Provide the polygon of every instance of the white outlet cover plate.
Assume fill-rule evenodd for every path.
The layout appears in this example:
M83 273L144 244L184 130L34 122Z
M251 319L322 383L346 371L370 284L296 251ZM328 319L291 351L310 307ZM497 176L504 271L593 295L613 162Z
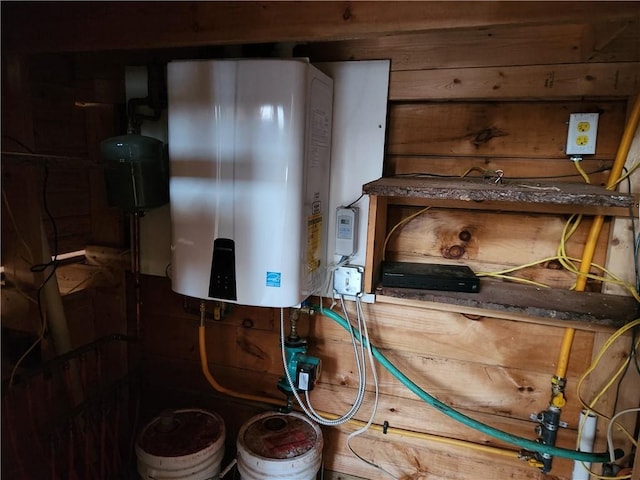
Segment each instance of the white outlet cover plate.
M599 114L597 113L574 113L570 115L566 149L566 155L582 155L595 154Z

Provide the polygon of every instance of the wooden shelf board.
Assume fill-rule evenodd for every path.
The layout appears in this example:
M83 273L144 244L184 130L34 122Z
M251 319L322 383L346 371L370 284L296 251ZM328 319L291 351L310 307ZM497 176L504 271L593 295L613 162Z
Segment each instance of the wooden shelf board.
M460 202L460 207L465 207L472 202L487 202L487 207L495 208L495 203L518 204L539 205L539 210L544 211L545 207L558 205L588 207L598 209L627 209L634 204L634 197L629 194L608 190L601 186L579 183L553 182L527 182L511 180L505 180L501 183L473 178L439 178L404 176L384 177L363 186L363 193L379 196L429 199L436 201L445 201ZM454 208L458 203L450 203Z
M375 291L375 295L411 300L416 300L484 310L489 316L491 311L507 313L511 315L523 315L541 318L552 319L560 324L578 322L594 326L618 328L638 317L638 303L631 297L590 292L580 292L558 289L549 289L482 278L480 293L469 293L384 287L380 285Z
M567 215L577 214L622 217L628 218L631 212L637 212L637 200L634 208L626 207L597 206L587 205L545 204L524 203L526 202L472 201L450 199L444 200L434 199L399 197L388 197L387 205L410 206L457 209L476 210L499 212L517 212L537 214L563 214Z

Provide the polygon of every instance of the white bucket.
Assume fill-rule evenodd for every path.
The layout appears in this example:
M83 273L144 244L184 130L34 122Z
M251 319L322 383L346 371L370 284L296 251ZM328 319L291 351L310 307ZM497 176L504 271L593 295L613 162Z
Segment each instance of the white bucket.
M137 463L138 472L142 479L165 480L205 480L218 476L224 454L225 426L222 418L213 412L197 409L183 409L165 412L148 423L139 434L136 445Z
M288 414L272 413L265 413L252 418L241 427L237 440L237 466L242 480L310 480L315 479L322 462L323 437L319 426L295 411Z

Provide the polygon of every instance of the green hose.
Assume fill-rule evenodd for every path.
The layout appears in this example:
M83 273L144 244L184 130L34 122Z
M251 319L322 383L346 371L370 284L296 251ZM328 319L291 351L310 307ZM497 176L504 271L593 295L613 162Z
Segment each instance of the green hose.
M608 453L598 453L582 452L543 444L502 431L482 423L459 412L440 401L426 392L412 381L388 360L375 346L371 345L371 349L376 360L407 388L428 404L448 416L469 427L498 439L528 450L544 454L571 459L578 461L594 463L605 463L609 461ZM335 312L313 304L311 308L330 318L349 331L350 326L346 320ZM357 341L362 342L360 332L353 328Z

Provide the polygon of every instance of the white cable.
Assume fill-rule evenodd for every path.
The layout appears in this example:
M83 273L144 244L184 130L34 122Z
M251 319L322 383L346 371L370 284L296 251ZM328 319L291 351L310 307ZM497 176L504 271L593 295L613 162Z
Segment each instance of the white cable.
M309 408L305 405L297 391L289 372L286 358L284 328L284 309L281 307L280 326L281 352L285 374L289 387L301 408L307 416L314 420L318 423L327 426L334 426L339 425L348 421L353 417L358 410L363 400L358 398L364 395L359 392L364 389L360 367L358 367L359 383L358 395L354 404L349 411L342 416L333 420L322 417L309 406ZM355 335L351 329L356 356L357 356L357 347L355 344Z
M377 412L379 397L379 383L372 351L365 317L360 299L356 296L356 307L358 317L362 319L362 328L361 332L364 336L364 340L366 343L368 356L371 368L374 385L375 398L371 414L366 425L348 435L346 443L349 450L352 454L365 463L378 469L395 480L398 480L395 476L382 467L371 461L366 459L354 451L349 442L355 437L367 431L373 422L374 419ZM364 342L360 341L362 345Z
M636 412L640 412L640 408L632 408L623 410L615 414L611 419L608 426L607 431L607 441L611 464L615 462L615 455L613 446L612 431L612 426L614 425L615 421L618 417L629 413Z

